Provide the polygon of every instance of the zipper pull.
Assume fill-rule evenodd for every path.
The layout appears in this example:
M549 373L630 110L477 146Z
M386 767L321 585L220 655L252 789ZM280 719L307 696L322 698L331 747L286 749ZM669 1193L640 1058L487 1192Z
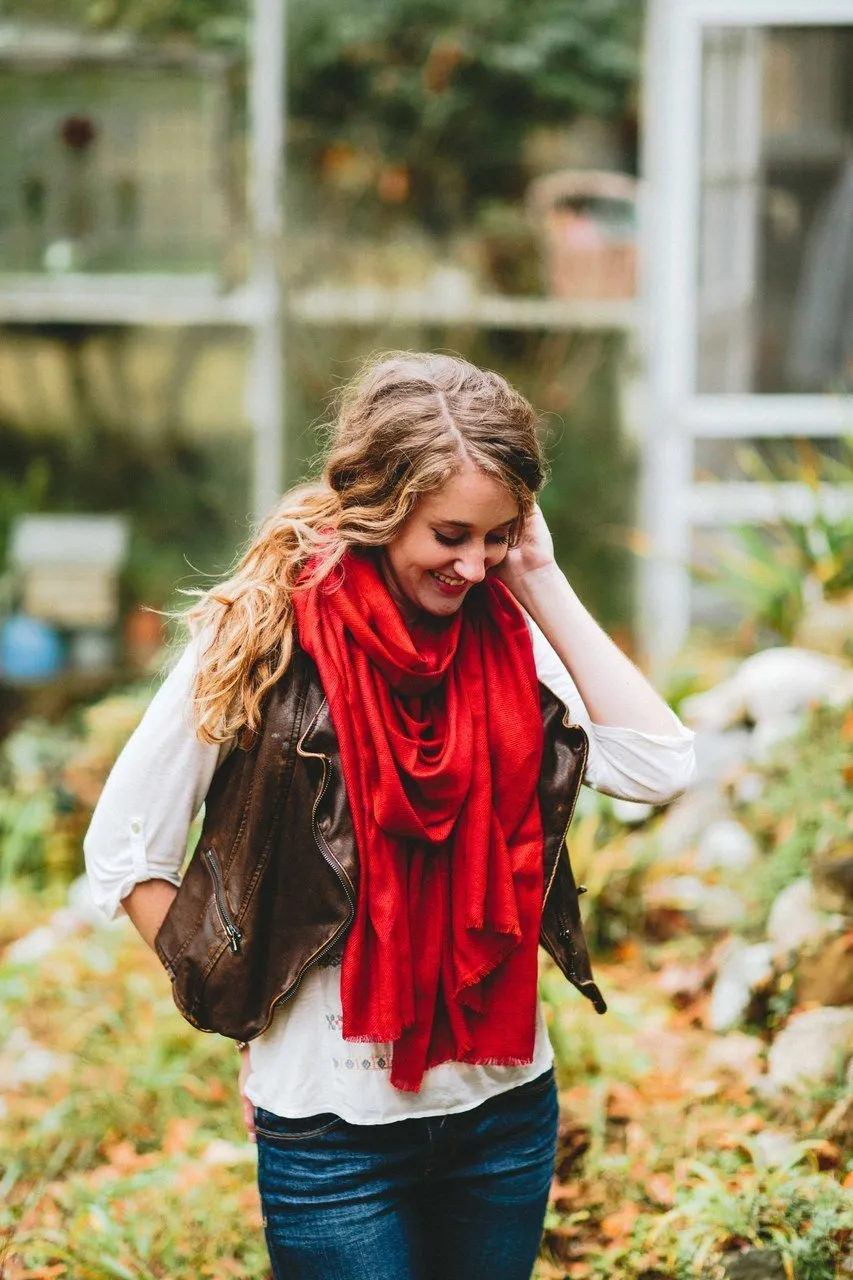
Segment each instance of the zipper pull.
M238 927L230 923L226 923L226 930L229 940L229 944L232 952L236 954L240 948L240 944L243 938L243 934Z

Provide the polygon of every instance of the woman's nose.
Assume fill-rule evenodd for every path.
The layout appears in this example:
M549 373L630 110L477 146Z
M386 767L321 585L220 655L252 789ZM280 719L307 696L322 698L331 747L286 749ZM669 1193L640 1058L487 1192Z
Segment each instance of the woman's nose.
M457 557L454 567L456 573L470 583L476 583L482 581L486 572L486 557L484 551L471 549Z

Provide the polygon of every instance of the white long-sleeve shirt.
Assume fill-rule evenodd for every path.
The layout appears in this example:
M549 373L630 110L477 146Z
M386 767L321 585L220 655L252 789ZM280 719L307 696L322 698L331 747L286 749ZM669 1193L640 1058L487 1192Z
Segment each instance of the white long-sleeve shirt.
M533 1063L522 1067L479 1067L447 1062L427 1072L419 1094L402 1093L389 1084L390 1045L348 1044L341 1036L340 970L315 967L307 973L294 997L277 1008L269 1028L252 1042L252 1070L245 1089L253 1103L277 1114L295 1117L330 1111L356 1123L375 1123L469 1109L492 1095L539 1075L551 1062L551 1050L540 1009ZM215 772L234 744L210 745L197 739L192 725L191 689L197 658L196 643L190 643L157 692L108 777L84 841L86 869L94 901L110 919L125 912L121 902L140 881L158 878L179 885L190 825L199 812ZM695 773L693 735L672 712L671 736L593 724L571 677L538 627L529 619L538 678L569 708L572 720L586 729L589 745L584 784L612 796L654 803L663 803L683 791Z

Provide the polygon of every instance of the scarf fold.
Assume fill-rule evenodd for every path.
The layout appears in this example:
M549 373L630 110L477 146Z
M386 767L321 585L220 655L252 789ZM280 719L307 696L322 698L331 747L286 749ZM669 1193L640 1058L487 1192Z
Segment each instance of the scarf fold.
M341 977L344 1039L392 1044L391 1084L417 1092L426 1069L448 1060L474 1064L519 1065L533 1061L537 988L537 951L543 896L543 837L537 790L544 737L531 638L522 612L504 583L490 577L470 590L455 616L406 625L371 552L349 552L329 580L292 595L299 641L317 665L335 727L359 859L360 881L355 918L345 945Z

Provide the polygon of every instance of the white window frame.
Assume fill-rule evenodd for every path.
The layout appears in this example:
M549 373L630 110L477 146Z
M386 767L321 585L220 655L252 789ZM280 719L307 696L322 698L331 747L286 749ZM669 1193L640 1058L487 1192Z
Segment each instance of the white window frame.
M641 642L647 665L659 675L686 639L691 619L691 587L688 563L694 526L753 519L771 509L778 485L758 496L759 485L715 485L716 496L692 483L695 440L809 436L836 437L853 433L853 397L828 395L709 395L696 392L698 253L702 108L702 41L705 28L723 26L853 26L852 0L650 0L645 71L644 177L640 213L641 338L648 377L647 419L644 432L641 513L647 551L641 573ZM790 510L791 502L782 493L778 503Z

